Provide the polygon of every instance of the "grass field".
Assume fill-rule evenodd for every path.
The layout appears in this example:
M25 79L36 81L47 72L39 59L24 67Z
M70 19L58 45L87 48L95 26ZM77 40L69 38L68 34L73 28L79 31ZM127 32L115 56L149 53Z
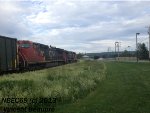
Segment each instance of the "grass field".
M11 96L12 97L43 97L55 97L60 98L59 104L56 107L55 113L150 113L150 63L112 62L87 61L88 62L81 62L53 68L34 72L29 72L18 75L15 74L10 76L5 76L0 78L0 95L3 97Z
M8 75L0 77L0 97L5 98L51 98L56 97L58 101L56 103L61 104L73 102L79 99L84 97L89 93L96 89L98 83L104 79L105 75L105 68L104 63L98 62L92 62L90 61L86 62L82 61L80 62L66 65L48 69L40 70L40 71L21 73L23 74L18 74ZM26 103L21 104L16 103L10 104L1 103L1 106L10 107L20 107L31 106ZM41 104L37 104L36 106L33 107L37 107L41 106Z
M86 97L83 99L81 99L74 103L66 105L60 106L57 108L56 113L150 113L150 64L148 63L133 63L113 62L107 62L105 63L107 68L106 73L106 79L102 82L100 82L96 90L91 93Z

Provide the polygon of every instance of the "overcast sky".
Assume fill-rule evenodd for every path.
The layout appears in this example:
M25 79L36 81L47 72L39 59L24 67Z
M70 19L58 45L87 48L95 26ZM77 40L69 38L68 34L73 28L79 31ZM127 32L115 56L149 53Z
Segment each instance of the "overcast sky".
M8 36L16 38L20 40L29 40L40 43L50 45L77 52L101 52L108 51L108 48L111 48L110 51L114 51L114 45L115 41L121 42L121 50L127 49L128 50L135 50L135 36L136 32L140 32L140 35L138 37L138 42L143 42L148 46L148 36L146 27L150 25L150 1L115 1L86 0L28 0L24 1L16 0L18 1L11 0L13 1L5 0L0 0L0 35ZM127 47L130 46L130 48Z

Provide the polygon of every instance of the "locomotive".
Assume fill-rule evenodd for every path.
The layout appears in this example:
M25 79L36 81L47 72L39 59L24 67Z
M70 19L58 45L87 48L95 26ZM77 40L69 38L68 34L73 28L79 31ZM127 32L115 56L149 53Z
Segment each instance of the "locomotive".
M0 73L11 71L20 70L25 70L43 68L55 66L71 63L77 61L76 54L75 52L69 51L63 49L50 46L34 42L27 40L16 40L18 39L2 36L0 36Z

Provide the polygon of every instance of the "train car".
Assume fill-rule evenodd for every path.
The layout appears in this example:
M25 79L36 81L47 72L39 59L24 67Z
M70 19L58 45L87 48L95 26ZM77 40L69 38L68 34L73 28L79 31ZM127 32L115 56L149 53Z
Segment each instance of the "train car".
M58 62L58 64L65 64L67 60L66 57L66 50L54 47L50 46L50 51L51 61L56 62Z
M67 55L67 51L65 49L63 52L63 57L65 65L66 64L68 63Z
M73 62L73 52L72 51L68 51L67 56L68 57L68 61L69 63Z
M17 70L18 68L18 62L17 47L17 39L3 36L0 36L0 73L10 71Z
M19 42L18 40L18 44L19 60L19 66L21 69L26 68L30 68L34 67L43 66L45 65L45 60L44 51L41 50L41 45L37 43L31 42L33 41L20 40Z
M77 62L77 57L75 52L72 53L73 57L73 62Z
M38 43L36 43L29 41L21 40L23 41L18 41L19 60L19 66L21 69L28 68L42 67L48 67L60 65L65 64L67 62L66 53L64 49L62 49L46 45Z
M64 50L60 48L56 48L55 51L56 49L57 59L59 62L64 62L63 54Z
M0 36L0 73L16 70L24 70L33 69L41 67L50 67L65 64L70 63L76 61L76 55L74 52L68 51L63 49L50 46L34 42L26 40L21 40L17 41L17 39L3 36Z
M43 56L45 57L45 61L50 61L50 54L49 53L50 49L48 45L46 45L38 43L32 43L37 47L38 47L41 52L43 52Z
M76 53L71 51L68 51L68 61L69 63L73 62L77 62L77 60Z

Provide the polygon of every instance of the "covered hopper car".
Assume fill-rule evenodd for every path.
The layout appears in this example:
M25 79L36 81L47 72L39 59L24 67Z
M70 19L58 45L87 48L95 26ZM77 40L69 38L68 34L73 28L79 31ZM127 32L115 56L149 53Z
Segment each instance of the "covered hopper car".
M17 47L17 39L13 38L6 37L4 36L0 36L0 72L2 72L16 70L18 69L18 62Z

